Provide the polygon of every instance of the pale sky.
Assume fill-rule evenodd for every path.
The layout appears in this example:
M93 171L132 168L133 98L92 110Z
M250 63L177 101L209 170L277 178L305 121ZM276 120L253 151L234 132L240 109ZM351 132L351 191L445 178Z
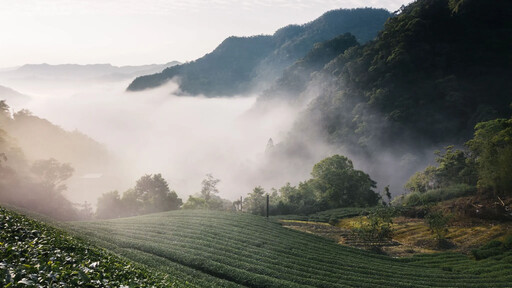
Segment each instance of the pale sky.
M302 24L313 20L328 10L340 8L375 7L388 9L392 12L411 0L209 0L21 0L0 0L0 67L12 67L29 63L33 64L44 63L55 64L74 63L78 64L109 63L116 65L138 65L169 62L175 60L184 62L196 59L211 51L224 39L229 36L247 36L261 34L272 34L277 29L290 24Z

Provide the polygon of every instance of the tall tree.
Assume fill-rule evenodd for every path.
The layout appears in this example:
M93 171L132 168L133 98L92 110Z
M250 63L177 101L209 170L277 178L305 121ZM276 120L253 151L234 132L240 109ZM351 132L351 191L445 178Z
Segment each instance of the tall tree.
M266 206L265 190L260 186L258 186L253 189L253 192L248 195L244 200L244 206L246 207L247 211L253 214L262 216L265 215L265 204Z
M474 138L467 142L467 146L474 155L473 156L476 160L478 172L478 186L481 191L490 190L495 194L512 194L512 118L508 119L498 119L480 123L476 125L475 130Z
M206 174L206 178L202 181L202 185L201 194L207 203L209 202L213 195L217 194L219 191L217 187L216 187L220 180L213 177L212 174Z
M46 186L50 189L60 192L66 189L66 186L63 182L72 176L74 170L69 163L61 163L53 158L46 160L39 160L33 163L31 170L32 173L39 177L39 178L43 183Z
M178 209L182 204L182 200L177 196L176 192L170 190L167 181L163 178L161 174L155 174L153 175L149 174L141 177L136 183L134 190L137 199L143 203L142 209L141 213L150 213L174 210Z
M326 200L331 208L358 206L373 206L377 204L380 198L379 194L373 190L376 186L376 182L371 179L369 175L359 170L355 170L351 160L344 156L339 155L335 155L324 159L314 166L311 175L313 176L312 183L316 188L319 194L319 198Z

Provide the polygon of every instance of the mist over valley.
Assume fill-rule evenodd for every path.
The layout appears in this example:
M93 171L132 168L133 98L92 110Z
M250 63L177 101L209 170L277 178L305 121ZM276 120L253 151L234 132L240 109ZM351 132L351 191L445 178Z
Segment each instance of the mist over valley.
M129 5L119 10L117 0L87 4L104 10L77 9L83 4L62 4L62 10L26 10L48 28L48 39L72 39L80 36L97 42L66 50L61 60L75 54L76 64L19 63L0 66L0 287L80 287L508 287L512 281L510 272L512 255L512 114L512 5L505 1L444 0L372 1L369 5L387 8L337 8L316 16L317 6L338 7L328 0L305 3L299 1L215 2L188 1L173 3L150 0L152 9ZM275 13L284 9L317 17L303 23L290 23L269 33L268 27L281 22L269 17L259 35L236 34L216 42L216 48L192 60L176 61L201 47L178 48L193 34L204 40L204 47L212 47L213 28L248 11ZM74 34L72 15L78 19L109 18L114 24L92 34ZM165 51L162 64L118 65L90 62L84 65L84 59L123 59L127 63L140 63L140 59L162 59L161 51ZM41 43L41 51L22 55L23 49L8 52L17 59L56 59ZM177 33L175 22L185 15L195 15L194 21L182 22ZM52 16L71 27L55 25ZM93 23L82 32L98 27Z

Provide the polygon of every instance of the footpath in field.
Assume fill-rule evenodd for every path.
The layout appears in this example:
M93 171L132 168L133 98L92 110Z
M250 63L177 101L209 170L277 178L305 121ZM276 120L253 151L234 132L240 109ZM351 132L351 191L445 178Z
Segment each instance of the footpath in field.
M334 241L309 234L284 228L277 222L253 215L210 211L176 211L114 220L71 223L71 228L77 233L126 257L173 275L184 275L195 273L193 284L210 287L364 287L509 287L512 282L512 255L507 254L498 259L491 257L477 262L461 254L448 253L397 259L354 248L337 245Z

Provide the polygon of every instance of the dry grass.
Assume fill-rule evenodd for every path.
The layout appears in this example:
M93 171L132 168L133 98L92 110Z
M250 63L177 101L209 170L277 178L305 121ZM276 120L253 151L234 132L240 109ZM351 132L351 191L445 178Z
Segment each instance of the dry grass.
M403 257L410 256L421 253L432 253L446 251L438 248L437 243L427 225L422 219L401 217L397 217L393 219L394 236L393 240L400 243L400 245L383 247L383 251L390 255L397 257ZM494 239L500 238L512 232L512 223L503 223L488 221L465 221L458 219L448 228L447 239L455 246L448 251L468 253L473 249L477 248ZM287 220L282 222L283 226L304 232L314 234L337 241L340 244L354 246L352 236L350 231L360 225L361 221L365 221L363 216L341 219L336 226L332 226L325 223Z

